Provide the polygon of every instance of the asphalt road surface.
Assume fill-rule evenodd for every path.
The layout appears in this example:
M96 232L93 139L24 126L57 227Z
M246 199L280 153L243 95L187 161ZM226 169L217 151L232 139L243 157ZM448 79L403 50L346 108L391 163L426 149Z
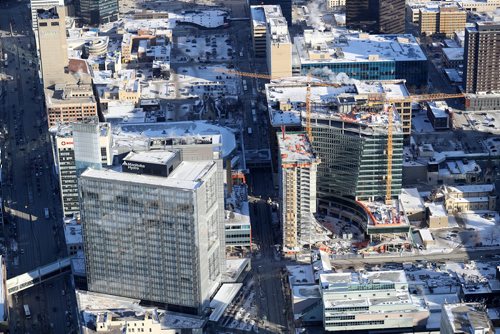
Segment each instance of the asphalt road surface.
M66 256L60 200L57 191L57 180L53 172L54 167L43 102L43 92L38 75L34 36L31 30L30 13L26 2L9 1L0 3L0 51L2 55L7 54L7 61L0 62L0 72L9 76L13 80L1 80L0 85L0 105L2 157L2 186L6 223L4 227L4 233L8 250L6 260L8 278L13 277ZM75 331L76 304L70 276L66 275L52 279L45 283L20 292L10 298L9 325L12 333L70 333ZM26 319L22 305L28 305L32 315L30 319ZM50 218L45 220L44 208L49 208Z
M256 289L259 314L259 318L263 320L260 327L267 330L270 333L289 333L291 329L289 321L290 308L289 304L284 298L282 282L282 269L285 263L276 257L277 252L274 246L277 242L275 238L276 234L273 230L270 205L266 201L269 196L274 192L273 186L270 169L254 169L251 174L250 180L253 190L253 195L259 197L251 197L250 202L250 213L252 225L252 234L256 243L259 245L259 254L256 258L252 259L252 267Z

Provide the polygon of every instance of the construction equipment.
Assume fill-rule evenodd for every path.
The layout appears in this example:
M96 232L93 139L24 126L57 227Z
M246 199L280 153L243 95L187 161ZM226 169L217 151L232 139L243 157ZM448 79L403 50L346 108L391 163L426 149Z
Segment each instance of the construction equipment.
M395 98L387 98L382 94L376 99L367 101L367 106L382 105L387 104L388 118L387 147L386 151L387 155L387 175L385 176L386 186L386 191L385 198L386 204L392 200L392 169L393 147L393 129L395 106L396 103L407 103L427 101L443 100L455 98L465 98L464 94L460 93L452 94L436 93L432 94L410 95L401 99ZM314 139L312 134L311 117L311 87L325 86L328 87L339 87L343 85L336 83L312 82L310 73L308 75L305 83L306 87L306 132L311 143ZM269 75L256 73L243 72L235 70L221 68L217 68L213 70L222 73L237 75L244 77L248 77L267 80L276 80L285 78L273 77ZM290 87L305 86L300 82L296 84L284 84ZM350 118L343 115L342 119L346 121L351 121Z
M335 83L315 82L311 81L312 75L309 73L306 80L306 102L305 100L306 108L306 131L309 140L312 144L313 140L311 122L311 87L341 87L343 84ZM274 77L269 75L257 73L245 72L230 69L220 68L215 68L214 71L216 72L254 78L268 80L277 80L286 78L290 77ZM301 87L305 84L300 82L295 84L288 83L283 86L287 87Z
M461 98L465 97L462 93L455 94L448 94L438 93L436 94L411 95L403 99L382 99L378 101L372 101L368 102L369 106L380 104L388 104L388 121L387 144L387 175L385 176L386 184L386 191L385 200L387 204L392 200L392 169L393 147L393 123L395 104L398 103L402 103L441 100L456 98Z

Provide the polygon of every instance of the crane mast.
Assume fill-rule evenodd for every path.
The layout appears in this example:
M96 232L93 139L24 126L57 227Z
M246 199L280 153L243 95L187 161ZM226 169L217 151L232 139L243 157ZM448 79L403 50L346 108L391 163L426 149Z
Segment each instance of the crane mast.
M385 176L386 184L386 188L385 201L389 203L392 199L392 189L393 145L393 132L394 114L395 110L394 103L413 102L439 100L455 98L463 98L466 96L462 93L452 94L437 93L435 94L411 95L401 99L382 99L379 101L371 101L367 104L370 106L384 104L389 104L387 108L388 113L387 144L386 152L387 160L387 175ZM311 86L341 87L341 84L335 83L311 82L311 75L308 73L306 87L306 99L305 103L306 107L306 132L311 143L313 142L312 128L311 123ZM218 68L213 71L223 73L237 75L244 77L248 77L267 80L276 80L280 78L264 74L243 72L234 70ZM291 84L283 84L291 87L299 86L303 87L303 83Z

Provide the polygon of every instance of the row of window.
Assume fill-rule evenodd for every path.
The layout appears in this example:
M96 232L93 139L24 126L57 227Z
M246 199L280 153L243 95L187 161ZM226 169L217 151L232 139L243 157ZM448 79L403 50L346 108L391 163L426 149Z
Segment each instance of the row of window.
M327 323L328 326L342 326L340 327L355 326L378 325L382 325L386 322L383 320L373 320L371 321L359 321L341 322L337 322Z

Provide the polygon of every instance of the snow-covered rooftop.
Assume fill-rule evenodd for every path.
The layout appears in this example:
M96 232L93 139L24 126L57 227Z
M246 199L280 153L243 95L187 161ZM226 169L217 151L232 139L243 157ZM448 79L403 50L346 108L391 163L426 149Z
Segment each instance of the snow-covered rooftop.
M332 109L340 109L344 106L352 105L359 100L377 99L383 102L385 98L398 99L404 100L409 94L403 81L399 80L379 81L361 81L351 79L344 75L339 75L335 78L331 78L328 84L332 86L324 86L319 80L312 80L310 100L314 105L313 118L342 118L349 122L378 127L387 128L388 120L387 115L388 111L387 106L383 106L383 111L376 113L359 110L355 112L351 110L341 112ZM266 85L266 94L272 126L277 127L283 125L301 125L301 118L305 117L306 110L305 105L308 79L304 76L285 79L275 80ZM393 123L395 131L399 129L401 124L398 114L394 113Z
M176 151L141 151L139 152L130 152L124 159L124 160L136 162L143 162L155 164L159 164L166 165L170 161L176 156Z
M215 163L212 161L182 161L180 165L167 177L161 177L149 175L140 175L132 173L120 172L105 169L99 170L88 168L82 175L82 177L97 179L120 181L124 182L140 184L146 184L152 186L158 186L183 189L194 190L201 186L202 182L202 178L206 175Z
M220 288L216 294L212 299L210 303L210 306L213 310L209 318L210 321L218 322L223 314L243 285L242 283L224 283Z
M65 224L64 226L64 230L65 240L67 245L77 244L81 244L83 243L82 230L82 225L74 223L70 223L72 224Z
M195 144L200 141L204 143L208 141L215 146L220 146L221 154L223 158L231 154L236 148L236 142L234 133L229 129L215 124L203 121L189 121L187 122L146 123L129 124L131 123L123 124L113 127L113 141L115 147L123 146L127 146L133 149L135 147L147 147L151 139L168 139L179 138L179 144L184 145Z
M306 64L354 62L408 61L423 61L428 60L414 37L408 34L404 35L372 35L365 33L347 33L344 31L320 31L304 30L304 37L295 37L294 42L296 46L302 65Z
M384 283L407 283L405 272L402 270L396 270L394 271L377 271L361 273L356 272L340 273L332 273L324 274L320 275L320 279L321 283L330 284L334 284L337 286L343 285L360 284L370 284L375 282Z
M460 47L455 47L457 48L443 48L442 50L447 59L451 61L463 61L464 59L464 48Z

